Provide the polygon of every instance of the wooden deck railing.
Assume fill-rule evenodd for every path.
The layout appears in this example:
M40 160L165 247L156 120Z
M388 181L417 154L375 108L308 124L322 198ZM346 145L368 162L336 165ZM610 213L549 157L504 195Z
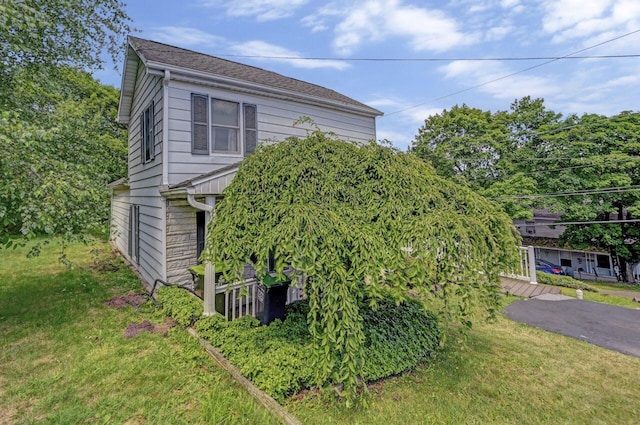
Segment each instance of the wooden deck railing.
M520 258L519 259L519 264L515 268L515 269L501 274L502 276L525 281L533 284L537 283L536 277L535 262L533 251L533 247L527 247L521 246L519 249Z
M227 320L234 320L243 316L248 315L256 317L256 301L258 280L254 278L250 278L236 283L216 286L216 311L224 315ZM293 302L304 298L302 283L302 279L294 285L290 285L287 292L287 296L286 305Z

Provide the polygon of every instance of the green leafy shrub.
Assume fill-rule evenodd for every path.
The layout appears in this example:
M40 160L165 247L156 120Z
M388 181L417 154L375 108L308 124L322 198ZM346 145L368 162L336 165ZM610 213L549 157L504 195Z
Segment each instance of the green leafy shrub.
M199 334L218 348L228 360L236 366L244 376L251 380L254 384L281 402L286 396L297 392L312 385L314 378L311 356L312 343L306 327L306 321L301 314L291 314L284 321L276 320L268 326L261 326L258 320L249 315L228 323L220 314L203 318L194 325Z
M182 326L189 326L196 322L202 316L203 310L203 302L185 290L174 286L159 288L157 292L157 299L161 306L162 310L166 315L171 317Z
M578 279L575 279L569 276L558 275L554 275L540 272L536 274L539 283L576 289L579 289L594 292L599 292L595 288Z
M281 402L287 396L313 386L316 382L316 372L313 367L314 345L307 326L308 301L298 301L287 306L285 321L276 320L268 326L261 326L258 320L247 315L230 323L219 315L201 318L195 326L199 334L214 345L254 384ZM435 352L440 343L440 329L433 314L425 311L420 303L411 300L397 305L391 299L378 303L378 308L374 310L365 304L361 305L364 321L365 343L363 361L363 378L368 381L395 375L415 367Z
M413 368L434 354L440 345L441 331L436 316L425 310L421 304L414 300L408 300L398 305L391 301L380 302L376 310L368 308L363 309L365 339L363 370L363 376L366 381L374 380L401 373Z

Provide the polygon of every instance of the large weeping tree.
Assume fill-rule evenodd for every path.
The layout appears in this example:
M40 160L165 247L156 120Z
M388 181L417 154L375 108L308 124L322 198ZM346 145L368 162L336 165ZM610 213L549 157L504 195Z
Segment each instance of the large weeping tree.
M498 273L511 267L517 255L516 240L510 219L500 208L466 188L437 176L433 168L415 156L372 143L361 146L331 138L318 131L303 139L294 138L259 149L243 163L210 222L204 258L224 269L227 279L237 278L245 263L250 262L258 269L263 269L269 257L275 257L276 271L281 274L289 266L306 277L306 292L310 303L309 326L316 343L318 379L320 384L343 384L350 393L357 387L364 339L359 304L365 300L374 304L382 293L391 294L400 300L410 292L422 291L442 300L444 314L467 323L473 306L481 305L492 311L497 305Z

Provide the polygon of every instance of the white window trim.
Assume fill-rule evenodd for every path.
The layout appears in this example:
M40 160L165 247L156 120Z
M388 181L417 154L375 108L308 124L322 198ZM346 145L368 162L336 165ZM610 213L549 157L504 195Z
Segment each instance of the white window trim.
M242 158L245 156L246 148L245 131L244 106L246 105L255 107L256 121L255 125L256 137L256 144L259 144L258 133L259 135L258 122L258 105L254 102L244 102L238 98L228 98L211 95L207 93L197 92L191 92L191 96L195 95L207 97L207 104L208 112L207 116L208 142L208 153L191 153L195 156L210 156L214 155L220 157ZM238 105L239 122L238 133L238 151L233 152L213 150L212 147L212 105L211 103L213 99L218 100L232 102ZM191 123L193 126L193 109L192 108ZM193 102L189 107L193 108ZM227 127L231 129L236 127Z
M209 143L209 148L210 154L221 155L219 154L224 154L232 156L242 156L244 152L245 148L244 134L243 133L244 121L241 113L243 104L238 101L223 99L216 97L209 97L209 118L208 116L209 125L208 129ZM233 126L218 124L214 124L212 119L213 113L213 101L220 101L236 104L236 114L238 126ZM214 150L213 128L236 129L236 142L238 149L234 151L228 150Z

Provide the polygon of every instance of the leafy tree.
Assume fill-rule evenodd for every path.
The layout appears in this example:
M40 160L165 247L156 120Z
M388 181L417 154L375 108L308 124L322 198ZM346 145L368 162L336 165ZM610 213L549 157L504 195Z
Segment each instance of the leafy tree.
M53 109L34 122L25 119L16 112L0 111L0 246L18 238L30 238L39 234L73 236L89 233L106 234L109 214L109 193L108 183L126 174L126 129L115 122L119 93L115 88L101 85L85 72L67 68L58 72L66 77L60 81L60 85L65 87L64 99L58 101Z
M124 4L117 0L23 0L19 1L7 0L0 0L0 85L0 105L2 109L18 106L25 106L25 100L16 94L22 85L26 84L41 88L46 93L51 92L48 88L55 84L55 74L58 68L62 66L93 70L100 68L104 65L103 53L108 50L115 62L124 47L123 38L132 30L129 26L130 19L124 11Z
M295 138L261 148L244 161L210 222L204 258L222 268L228 280L236 278L247 261L260 271L271 255L276 259L276 272L282 275L287 265L307 277L305 291L309 298L309 327L316 344L318 382L344 384L348 394L353 395L361 372L363 332L358 302L370 298L374 304L384 290L401 300L412 289L442 300L443 316L470 324L471 306L482 305L492 312L497 308L498 272L509 268L517 258L516 237L509 217L493 204L464 187L437 176L433 169L414 155L405 154L372 143L362 146L333 139L318 131L302 140Z
M507 133L501 116L492 114L475 108L471 108L463 104L461 107L456 105L450 111L445 110L440 114L429 117L420 129L413 146L413 152L431 163L440 175L450 178L460 178L477 188L483 188L492 180L497 177L496 163L500 158L500 154L504 146Z
M124 4L116 0L28 0L14 1L0 0L0 247L21 236L28 238L40 233L70 237L104 228L108 217L108 182L125 174L126 142L124 128L114 123L119 95L116 89L100 85L84 71L100 68L104 65L103 53L109 52L115 60L124 47L123 38L129 31L130 19L123 10Z
M563 212L562 221L600 221L640 219L640 190L613 190L606 193L596 192L603 189L636 186L640 185L640 113L624 112L611 117L590 114L571 118L573 125L565 131L556 133L550 136L557 152L572 159L566 162L563 168L553 173L548 173L542 184L545 191L554 192L565 191L569 188L576 191L596 191L585 195L553 198L549 203L552 207ZM607 251L618 264L618 278L622 281L628 281L627 265L640 261L640 222L608 224L570 225L560 239L576 248L597 247Z
M581 116L572 115L565 118L545 107L543 100L526 97L512 103L510 111L492 113L467 107L456 107L426 120L414 142L412 151L434 165L439 174L458 178L483 195L497 200L512 218L530 218L532 208L547 208L564 213L562 221L601 221L634 219L639 217L640 190L628 190L572 196L525 198L529 195L634 186L640 184L638 172L640 120L638 113L626 112L610 117L588 114ZM633 223L580 225L569 226L560 241L578 249L594 247L610 252L615 261L620 258L619 279L627 281L627 264L640 261L640 225Z

